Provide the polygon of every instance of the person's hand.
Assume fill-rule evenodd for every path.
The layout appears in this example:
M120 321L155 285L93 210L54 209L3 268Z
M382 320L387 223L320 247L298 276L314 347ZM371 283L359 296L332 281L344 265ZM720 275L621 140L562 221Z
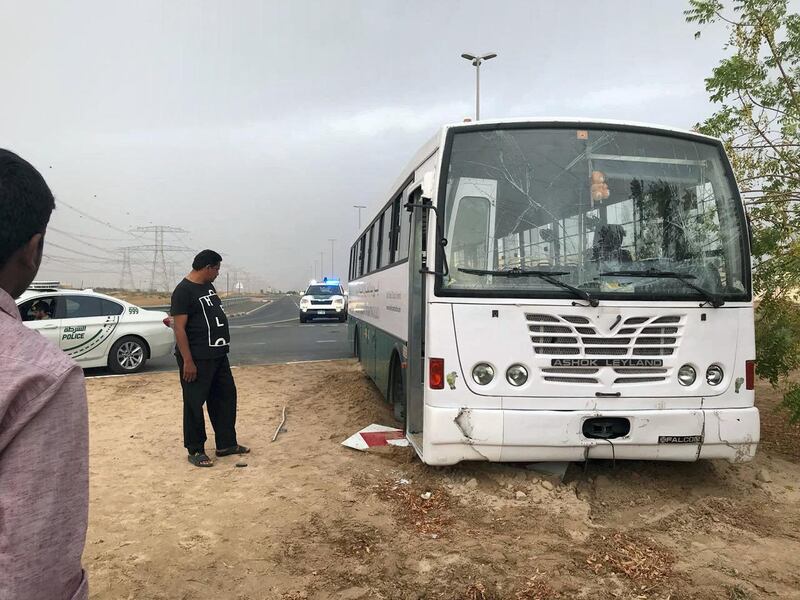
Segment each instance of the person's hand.
M182 374L184 381L189 382L193 382L197 377L197 367L193 361L185 361L183 365L183 370Z

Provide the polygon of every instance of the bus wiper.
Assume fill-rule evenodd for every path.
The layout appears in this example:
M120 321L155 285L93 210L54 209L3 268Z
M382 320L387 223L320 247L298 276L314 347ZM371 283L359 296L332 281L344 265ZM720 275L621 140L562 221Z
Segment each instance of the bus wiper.
M726 303L722 297L708 290L689 281L691 279L697 279L695 275L688 273L682 273L652 269L642 271L640 270L620 270L604 272L600 273L601 276L620 276L637 277L666 278L678 280L701 294L712 307L717 308L722 306Z
M599 305L599 301L591 296L588 292L572 285L556 279L555 276L566 275L572 273L568 271L530 270L522 269L518 267L502 270L490 270L463 268L459 267L458 270L465 273L480 275L493 275L507 277L517 277L532 276L537 277L554 285L570 291L580 298L588 302L590 307L595 307Z

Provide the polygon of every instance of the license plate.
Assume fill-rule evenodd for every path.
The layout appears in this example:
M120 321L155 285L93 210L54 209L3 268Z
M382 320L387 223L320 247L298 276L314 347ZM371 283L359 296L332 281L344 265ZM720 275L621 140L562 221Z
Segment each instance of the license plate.
M318 310L317 313L318 315L322 315L326 314L324 310Z

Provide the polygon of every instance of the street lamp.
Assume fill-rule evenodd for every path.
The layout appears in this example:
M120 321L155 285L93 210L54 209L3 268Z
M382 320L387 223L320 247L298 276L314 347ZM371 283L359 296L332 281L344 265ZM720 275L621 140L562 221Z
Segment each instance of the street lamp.
M353 205L353 208L356 208L358 211L358 231L360 234L361 224L361 209L365 209L366 207L367 206L357 205Z
M461 57L472 62L472 65L476 67L476 113L475 120L478 121L480 117L480 75L479 77L480 69L480 65L485 61L496 57L497 53L490 53L478 56L467 53L462 53Z

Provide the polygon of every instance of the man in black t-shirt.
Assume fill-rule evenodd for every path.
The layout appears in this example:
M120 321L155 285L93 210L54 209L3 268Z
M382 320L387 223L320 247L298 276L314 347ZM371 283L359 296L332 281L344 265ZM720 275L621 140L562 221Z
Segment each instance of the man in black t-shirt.
M214 465L204 451L206 437L203 404L206 404L215 435L217 457L249 453L249 448L238 444L235 430L237 393L228 358L230 336L227 318L213 284L220 271L221 255L211 250L203 250L194 259L191 272L178 284L172 294L171 311L176 340L176 358L178 363L184 403L183 418L184 444L189 453L189 461L196 466L209 467Z

